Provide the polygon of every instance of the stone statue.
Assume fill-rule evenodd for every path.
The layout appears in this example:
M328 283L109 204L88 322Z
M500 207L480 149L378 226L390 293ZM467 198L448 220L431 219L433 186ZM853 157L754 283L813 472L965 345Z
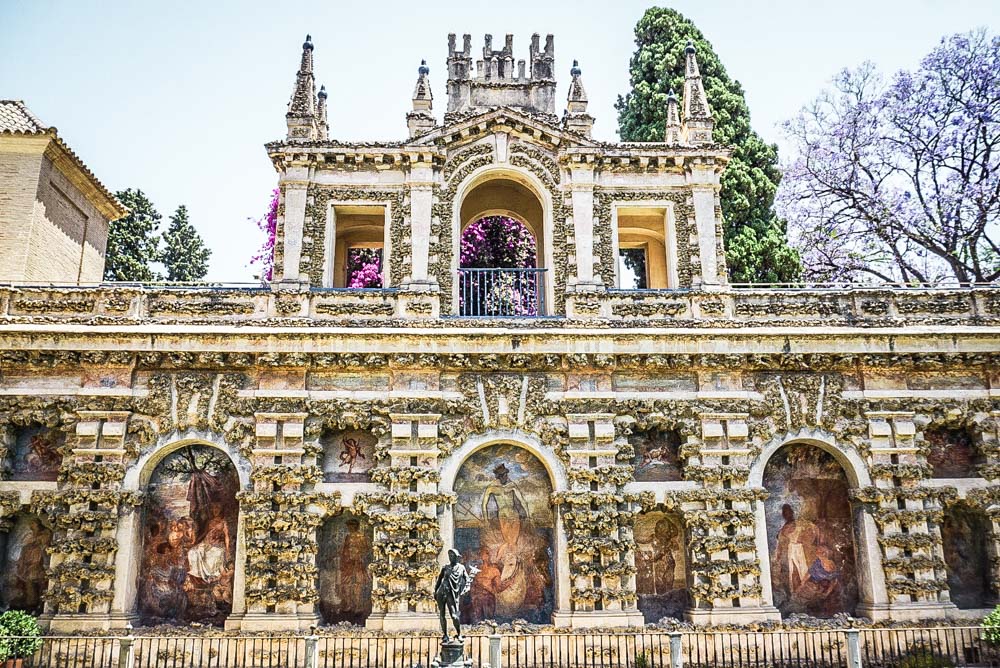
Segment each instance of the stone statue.
M442 567L434 587L434 595L438 608L444 643L450 643L447 625L447 617L450 616L454 626L456 635L455 639L459 644L465 640L461 633L460 618L460 600L471 588L472 581L477 571L474 567L468 569L459 561L461 553L451 548L448 552L449 563Z

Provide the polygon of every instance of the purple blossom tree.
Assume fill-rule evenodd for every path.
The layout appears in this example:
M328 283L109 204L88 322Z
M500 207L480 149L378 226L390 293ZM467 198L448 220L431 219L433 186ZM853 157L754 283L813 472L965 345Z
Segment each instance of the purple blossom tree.
M356 247L348 249L347 266L347 288L382 288L382 254L381 249Z
M537 258L536 241L528 228L518 220L503 216L486 216L472 223L463 231L460 241L460 267L464 269L502 269L514 270L535 268ZM468 272L460 276L460 307L463 313L478 315L538 315L540 279L534 272L513 271L501 272Z
M260 248L250 261L251 265L259 264L261 269L260 280L267 282L273 280L274 257L280 190L276 188L272 191L270 203L264 216L255 222L259 229L265 233L265 240Z
M886 81L870 63L839 73L832 86L783 127L797 154L785 170L779 194L779 214L788 219L790 232L801 251L807 276L815 280L884 280L926 285L947 282L990 282L1000 278L999 222L1000 212L1000 38L981 30L944 38L914 72L902 71Z

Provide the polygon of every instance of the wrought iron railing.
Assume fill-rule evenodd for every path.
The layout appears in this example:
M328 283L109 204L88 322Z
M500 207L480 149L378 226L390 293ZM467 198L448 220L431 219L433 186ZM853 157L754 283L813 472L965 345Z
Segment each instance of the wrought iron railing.
M472 633L466 637L465 652L475 668L901 668L1000 667L1000 648L986 640L980 627L930 627L850 629L748 631L667 631L643 629L617 631L514 633L487 635ZM429 668L441 649L437 635L418 634L338 633L321 635L277 635L65 636L44 638L41 648L23 663L24 668L176 668L193 666L216 668Z
M458 270L459 284L459 315L466 317L538 317L546 314L545 301L545 269L533 268L507 269L463 268Z

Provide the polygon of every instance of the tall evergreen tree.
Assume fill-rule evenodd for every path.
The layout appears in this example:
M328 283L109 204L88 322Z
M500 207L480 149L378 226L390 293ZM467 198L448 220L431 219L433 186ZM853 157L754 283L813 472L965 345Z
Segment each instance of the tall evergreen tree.
M163 234L164 249L160 257L167 271L166 280L182 282L198 281L204 278L208 270L208 262L212 251L205 246L204 241L189 221L186 206L181 204L170 218L169 229Z
M725 225L726 256L731 280L735 282L782 282L796 280L802 271L798 252L787 244L786 223L774 214L772 207L780 177L776 145L768 144L751 129L749 111L741 85L729 77L710 43L692 22L674 9L655 7L647 10L635 28L637 49L630 62L631 92L618 98L619 132L622 141L663 141L668 93L683 90L685 61L684 50L689 40L696 47L699 68L715 122L713 137L715 141L733 147L733 155L722 178L721 202Z
M106 253L104 279L110 281L152 281L160 278L150 265L158 260L158 250L159 238L157 232L161 217L152 203L141 190L129 189L115 193L118 200L129 209L129 215L110 224Z

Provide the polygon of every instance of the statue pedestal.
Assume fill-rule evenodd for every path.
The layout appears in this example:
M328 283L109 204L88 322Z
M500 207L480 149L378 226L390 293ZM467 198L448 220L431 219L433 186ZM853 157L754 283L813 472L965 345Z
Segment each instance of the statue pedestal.
M441 650L439 655L432 663L432 668L469 668L472 664L472 659L465 659L464 650L464 643L452 640L441 645Z

